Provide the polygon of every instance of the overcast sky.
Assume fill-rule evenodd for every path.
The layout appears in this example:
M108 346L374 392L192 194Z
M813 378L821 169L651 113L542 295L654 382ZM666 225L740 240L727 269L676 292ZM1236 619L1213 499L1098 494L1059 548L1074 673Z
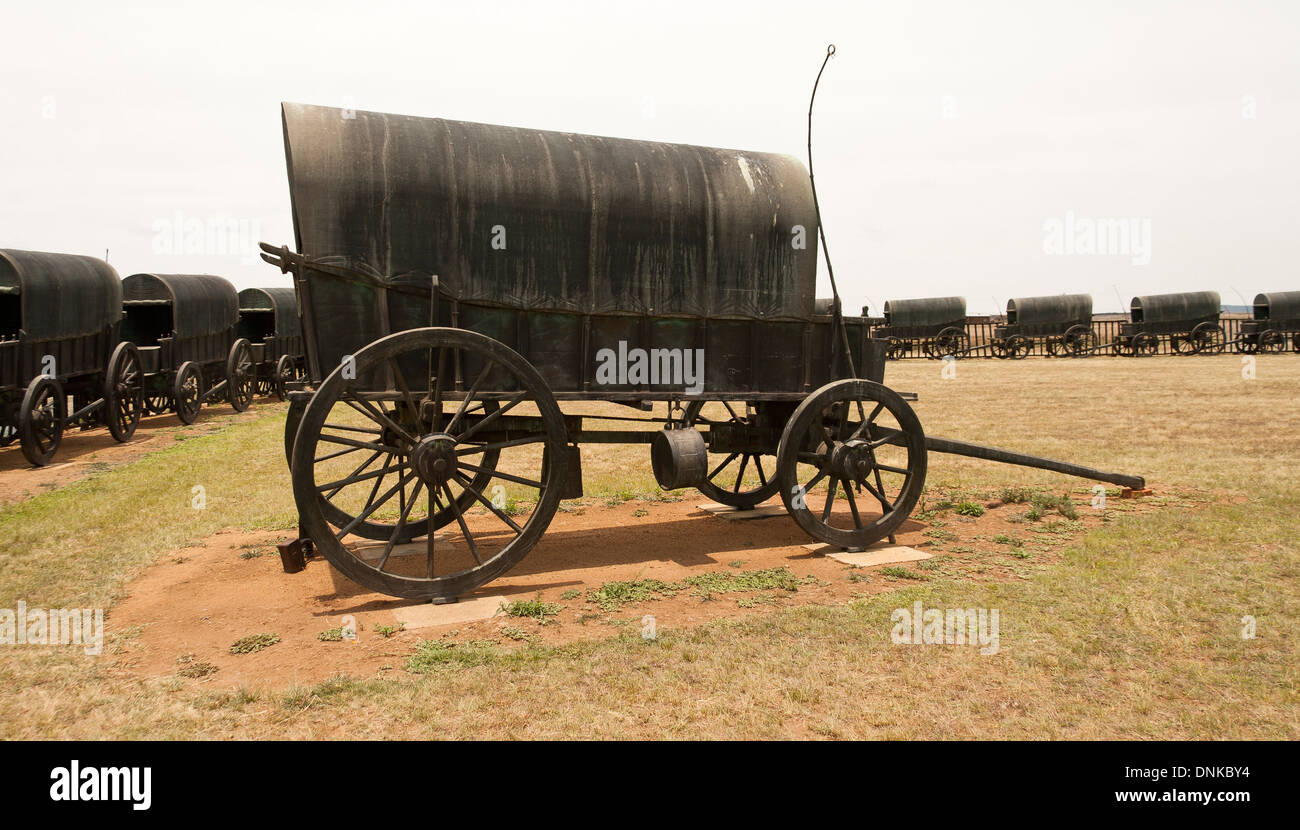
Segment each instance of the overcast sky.
M0 51L0 247L105 255L122 275L142 271L219 273L243 287L288 283L249 250L184 252L185 228L231 226L235 243L293 243L278 106L282 100L556 130L804 155L808 94L828 43L837 45L818 94L814 148L823 218L846 307L901 297L964 294L972 314L1000 311L1008 297L1067 292L1091 292L1099 311L1116 309L1133 294L1216 288L1230 305L1264 290L1300 289L1300 3L1087 2L777 3L391 3L4 3L5 48ZM1135 230L1111 250L1090 253L1085 237L1096 220ZM830 296L822 266L818 296Z

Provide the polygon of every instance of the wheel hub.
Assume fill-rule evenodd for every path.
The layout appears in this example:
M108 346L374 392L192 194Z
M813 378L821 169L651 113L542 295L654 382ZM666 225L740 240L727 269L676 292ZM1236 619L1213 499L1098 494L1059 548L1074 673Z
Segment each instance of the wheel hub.
M846 442L837 443L831 452L830 465L834 476L853 482L865 482L874 467L874 463L870 446L867 442L860 439L852 439Z
M450 481L456 468L455 448L456 442L450 435L440 433L423 437L413 449L411 456L412 467L428 487L438 487Z

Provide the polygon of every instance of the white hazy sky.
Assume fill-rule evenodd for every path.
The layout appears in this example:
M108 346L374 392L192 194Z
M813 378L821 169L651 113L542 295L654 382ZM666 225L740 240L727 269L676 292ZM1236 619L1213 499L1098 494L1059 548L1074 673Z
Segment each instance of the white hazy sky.
M293 244L278 105L282 100L625 137L804 155L807 97L828 42L838 45L818 94L814 149L823 216L846 306L899 297L964 294L972 313L1000 311L1008 297L1065 292L1092 292L1098 310L1115 310L1133 294L1216 288L1231 305L1262 290L1300 290L1300 2L1183 2L657 3L391 3L383 2L25 3L2 0L5 37L0 63L0 246L105 255L122 275L142 271L219 273L243 287L288 283L249 252L177 254L160 249L159 231L177 220L236 222L260 240ZM1074 217L1150 220L1150 264L1134 266L1131 256L1050 255L1044 251L1045 221ZM819 296L829 296L823 265Z

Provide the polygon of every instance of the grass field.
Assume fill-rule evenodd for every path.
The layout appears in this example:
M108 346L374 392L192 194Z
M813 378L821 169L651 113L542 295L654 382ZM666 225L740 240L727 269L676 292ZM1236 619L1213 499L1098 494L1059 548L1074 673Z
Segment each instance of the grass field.
M174 677L142 678L116 667L110 653L128 646L132 631L115 631L101 658L70 648L0 645L0 678L10 691L0 703L0 737L180 738L207 737L474 737L1300 738L1297 625L1300 614L1300 451L1300 356L1260 356L1248 380L1239 357L960 362L950 380L929 360L890 364L889 385L921 394L916 408L929 434L978 441L1144 475L1158 493L1178 493L1180 506L1142 513L1121 513L1068 550L1061 562L1015 583L976 583L944 578L836 606L807 606L688 629L661 629L657 640L643 641L635 631L595 643L461 651L451 660L430 659L428 672L337 678L305 688L203 688ZM255 420L214 420L211 431L124 465L0 510L0 607L105 607L111 609L131 579L165 555L224 529L292 528L296 520L280 443L285 408L263 405ZM893 645L890 612L919 600L928 608L997 608L1002 642L995 656L962 647ZM1014 484L1064 489L1080 482L1047 473L935 455L930 464L929 489L982 496ZM633 495L654 490L645 450L601 448L584 458L589 495ZM194 485L205 487L207 509L190 509ZM1255 637L1241 636L1246 615L1255 619Z

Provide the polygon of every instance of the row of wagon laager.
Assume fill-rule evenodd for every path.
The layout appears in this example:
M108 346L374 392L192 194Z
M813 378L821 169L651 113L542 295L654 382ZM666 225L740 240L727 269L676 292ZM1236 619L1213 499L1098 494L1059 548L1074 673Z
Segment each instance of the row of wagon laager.
M284 397L286 384L303 377L302 340L292 287L237 290L226 278L209 275L134 274L123 279L105 261L86 256L0 249L0 447L19 440L24 455L33 465L46 465L54 458L66 430L106 426L116 441L130 440L142 414L175 413L184 424L194 423L204 402L226 401L238 412L247 409L256 393Z
M967 329L966 301L961 297L890 300L883 304L883 318L870 318L872 337L887 340L890 359L919 354L934 358L969 356L979 354L1015 359L1026 357L1039 346L1046 355L1082 357L1105 352L1127 356L1148 356L1160 352L1162 342L1177 354L1219 354L1229 346L1240 353L1300 351L1300 291L1261 293L1254 298L1251 320L1244 320L1232 339L1227 338L1221 317L1221 299L1215 291L1138 296L1131 299L1128 322L1123 322L1112 340L1100 344L1093 326L1093 303L1090 295L1074 294L1019 298L1007 302L1005 323L995 327L987 343L972 344Z

